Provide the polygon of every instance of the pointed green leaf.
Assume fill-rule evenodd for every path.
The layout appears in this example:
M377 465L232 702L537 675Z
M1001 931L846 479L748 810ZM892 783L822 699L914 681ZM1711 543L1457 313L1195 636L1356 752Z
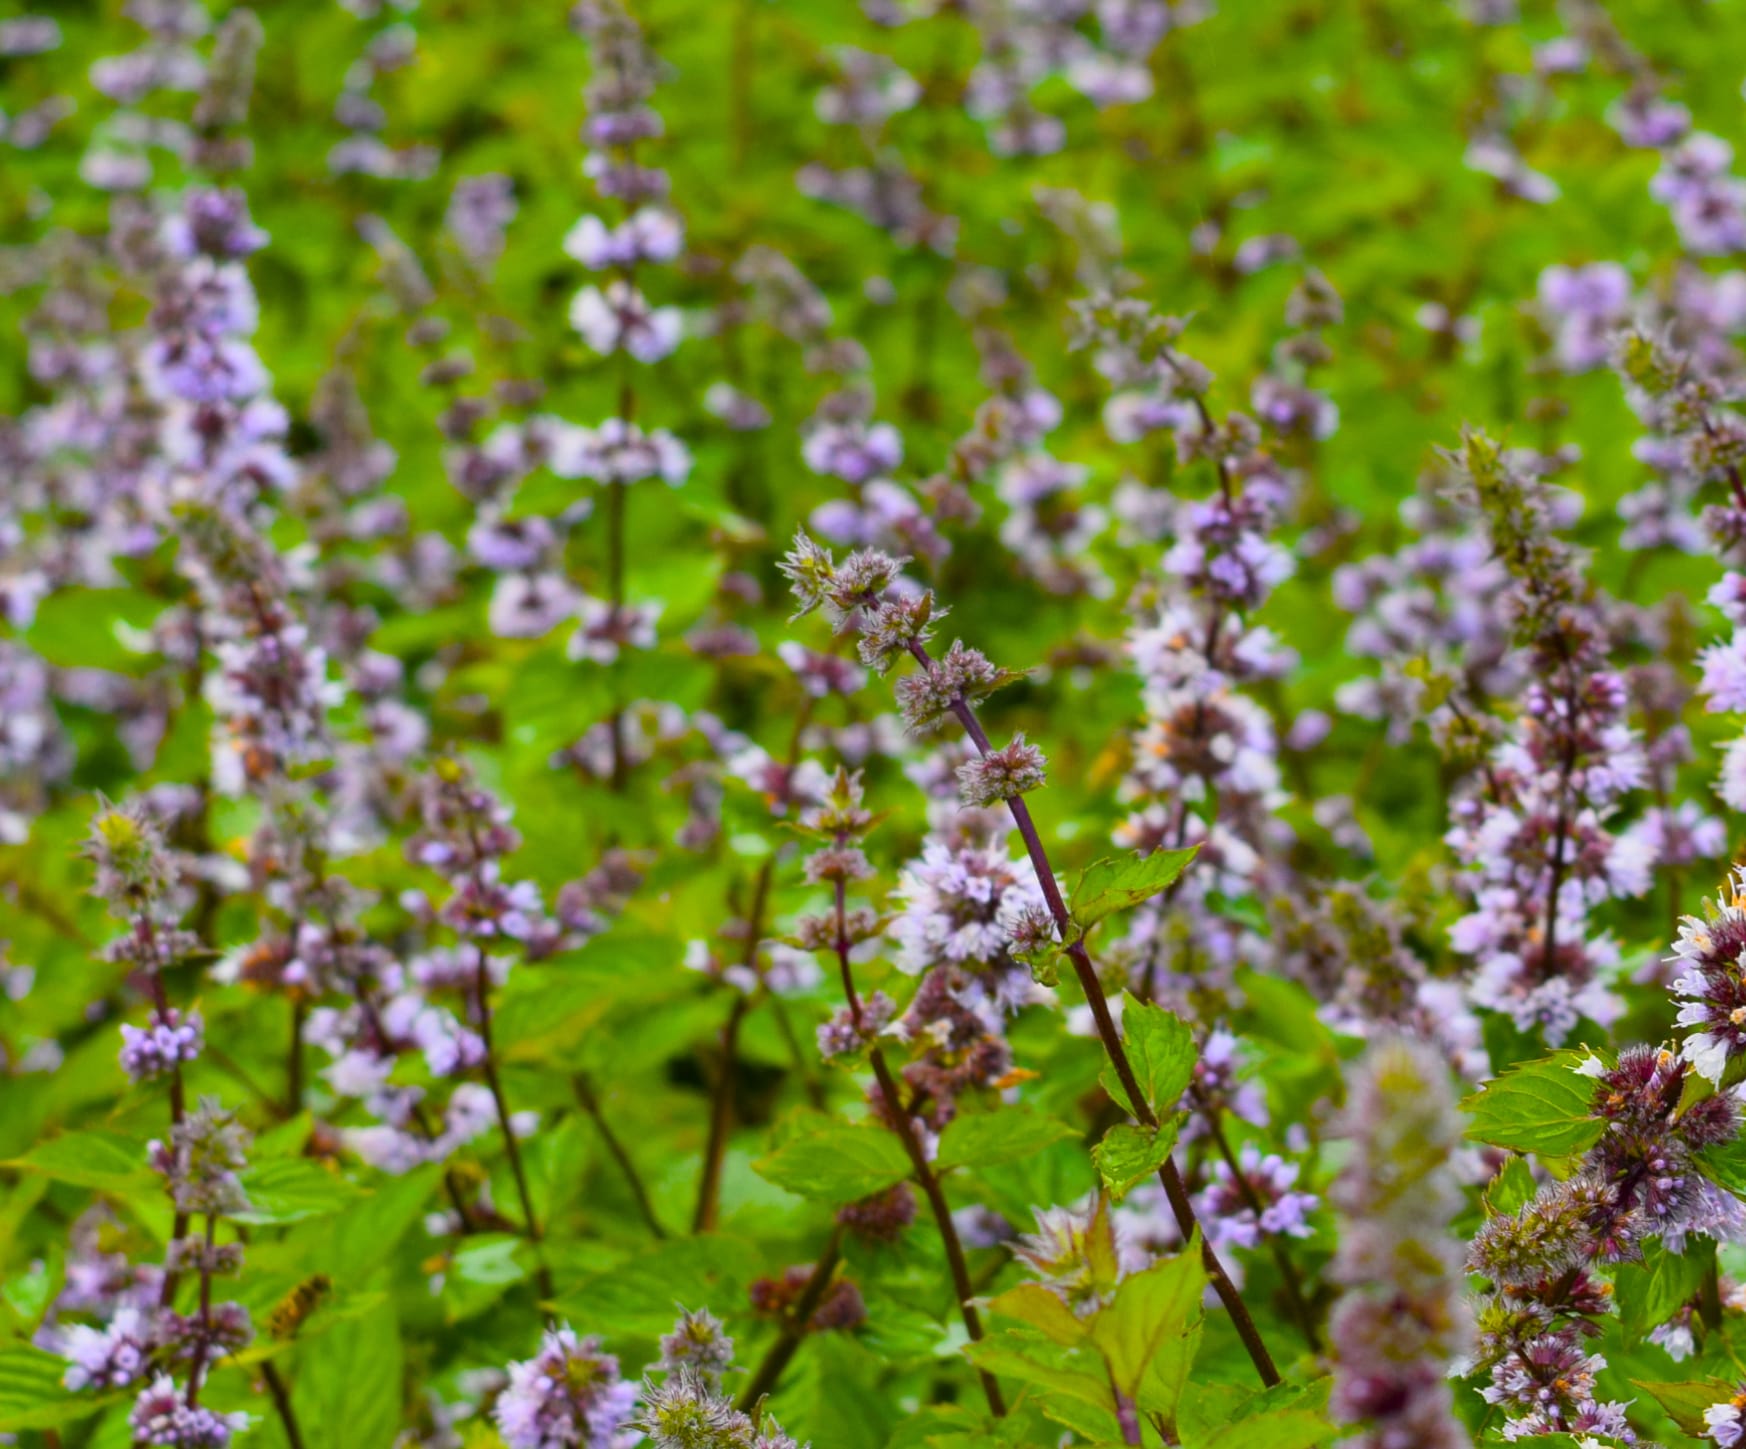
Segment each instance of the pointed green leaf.
M58 1181L102 1191L123 1193L148 1183L154 1178L146 1162L144 1143L117 1133L95 1130L65 1133L36 1145L24 1156L3 1164L43 1174Z
M957 1167L985 1167L1028 1159L1058 1142L1079 1136L1077 1129L1024 1107L1007 1106L993 1112L957 1116L943 1132L935 1165L940 1172Z
M1174 1112L1181 1095L1190 1082L1198 1053L1192 1030L1179 1016L1163 1007L1129 996L1124 1000L1122 1022L1123 1042L1134 1075L1158 1119L1162 1120ZM1105 1068L1101 1081L1109 1095L1131 1113L1135 1110L1113 1068Z
M119 1394L72 1393L63 1387L62 1380L68 1366L63 1358L24 1343L0 1343L0 1432L10 1433L28 1429L47 1429L84 1417L123 1397Z
M753 1163L754 1170L766 1180L797 1195L832 1203L846 1203L876 1193L910 1176L911 1162L895 1134L877 1126L826 1122L789 1140L775 1151Z
M1055 1342L1067 1347L1084 1342L1089 1334L1086 1327L1057 1295L1040 1284L1026 1282L1004 1292L988 1302L990 1313L1024 1322L1044 1333Z
M1586 1150L1600 1137L1605 1124L1591 1115L1593 1080L1573 1070L1581 1058L1575 1052L1565 1052L1509 1070L1461 1103L1470 1120L1466 1135L1471 1139L1514 1150L1555 1157L1571 1156Z
M1332 1440L1338 1430L1325 1417L1300 1409L1285 1409L1262 1414L1225 1427L1199 1443L1199 1449L1313 1449Z
M1634 1341L1669 1319L1696 1296L1706 1276L1715 1265L1715 1241L1694 1237L1688 1242L1685 1254L1674 1254L1659 1244L1647 1247L1643 1262L1620 1265L1615 1282L1615 1298L1625 1333Z
M1074 885L1070 907L1071 916L1082 932L1109 915L1129 908L1165 890L1175 882L1197 853L1198 846L1180 850L1156 850L1149 855L1102 859L1087 868Z
M233 1214L238 1221L255 1225L287 1224L338 1213L356 1204L365 1192L339 1174L308 1158L283 1158L257 1162L238 1174L249 1201L249 1211Z
M1175 1145L1183 1114L1175 1114L1155 1128L1129 1123L1119 1123L1112 1127L1093 1151L1093 1157L1104 1184L1113 1199L1120 1201L1133 1186L1149 1178L1160 1169Z
M1121 1281L1112 1300L1091 1321L1091 1337L1106 1359L1115 1388L1140 1400L1142 1408L1172 1420L1199 1340L1202 1317L1201 1300L1207 1283L1198 1233L1183 1251Z
M1703 1411L1714 1405L1728 1401L1734 1394L1737 1387L1732 1381L1716 1378L1698 1381L1656 1382L1633 1380L1634 1386L1650 1394L1686 1433L1702 1438L1707 1436Z

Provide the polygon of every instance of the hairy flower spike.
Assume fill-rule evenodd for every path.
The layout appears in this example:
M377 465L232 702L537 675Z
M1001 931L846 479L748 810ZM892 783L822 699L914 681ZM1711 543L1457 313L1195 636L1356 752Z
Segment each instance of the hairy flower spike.
M955 640L946 654L898 680L895 689L906 728L914 735L928 734L959 706L975 703L1008 682L1009 677L977 650Z
M790 620L798 620L825 604L834 585L836 570L831 553L815 542L803 532L796 534L790 550L778 564L779 571L787 578L799 607Z
M126 916L155 901L175 882L175 866L158 823L141 805L105 805L93 821L85 852L96 868L95 890L117 915Z
M909 653L913 646L925 645L933 636L933 626L949 611L936 606L932 590L911 597L888 599L863 620L859 654L864 663L881 673L887 672L897 660Z
M1367 1426L1352 1443L1360 1449L1385 1449L1408 1444L1428 1449L1464 1449L1470 1442L1455 1415L1447 1377L1449 1363L1466 1350L1470 1327L1462 1299L1459 1250L1448 1228L1462 1201L1450 1161L1461 1143L1461 1126L1440 1055L1423 1045L1400 1037L1374 1045L1353 1076L1346 1118L1356 1140L1353 1155L1330 1196L1342 1212L1342 1238L1332 1275L1346 1287L1329 1324L1337 1364L1332 1405L1337 1418Z
M1007 746L960 766L957 771L962 802L972 808L996 805L1042 787L1046 779L1046 760L1040 748L1027 743L1021 732Z

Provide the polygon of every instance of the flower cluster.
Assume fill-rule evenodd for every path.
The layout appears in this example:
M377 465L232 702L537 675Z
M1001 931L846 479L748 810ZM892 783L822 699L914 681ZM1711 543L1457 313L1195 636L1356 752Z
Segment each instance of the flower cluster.
M1596 1318L1610 1307L1612 1288L1600 1269L1641 1257L1647 1242L1658 1237L1667 1253L1682 1254L1693 1234L1733 1241L1746 1231L1746 1204L1702 1174L1695 1154L1738 1133L1738 1113L1731 1097L1702 1095L1686 1103L1690 1070L1680 1056L1666 1049L1631 1047L1611 1067L1592 1057L1583 1070L1595 1080L1591 1112L1602 1125L1601 1135L1570 1177L1544 1187L1518 1210L1491 1216L1474 1241L1468 1267L1489 1281L1490 1295L1479 1315L1479 1357L1491 1370L1485 1398L1504 1409L1519 1434L1586 1431L1624 1435L1626 1406L1597 1398L1595 1375L1606 1360L1587 1346Z
M1538 1026L1551 1044L1562 1042L1583 1015L1604 1024L1620 1009L1604 980L1617 950L1587 924L1592 908L1612 898L1641 896L1648 888L1654 859L1643 837L1612 831L1607 823L1623 798L1646 782L1647 765L1639 737L1627 722L1626 682L1605 663L1603 623L1582 593L1572 552L1551 530L1544 485L1524 460L1509 456L1488 438L1470 433L1458 454L1461 478L1514 582L1509 601L1532 677L1512 730L1498 741L1453 806L1449 843L1468 870L1475 907L1452 931L1453 945L1475 963L1471 991L1475 1004L1507 1014L1524 1030Z

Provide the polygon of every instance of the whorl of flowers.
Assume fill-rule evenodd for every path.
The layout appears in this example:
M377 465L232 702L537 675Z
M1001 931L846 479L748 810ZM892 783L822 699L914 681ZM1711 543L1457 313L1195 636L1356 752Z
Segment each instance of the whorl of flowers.
M493 1422L511 1449L611 1449L620 1431L630 1422L638 1399L637 1386L620 1378L617 1358L601 1352L597 1339L579 1337L566 1323L546 1329L535 1357L509 1364L509 1382L492 1409Z

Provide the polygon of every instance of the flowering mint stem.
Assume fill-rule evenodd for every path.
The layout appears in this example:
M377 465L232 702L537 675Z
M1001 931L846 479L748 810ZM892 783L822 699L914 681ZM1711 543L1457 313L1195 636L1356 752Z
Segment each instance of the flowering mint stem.
M742 1394L738 1406L741 1412L752 1412L762 1398L774 1388L808 1330L808 1324L822 1301L840 1257L842 1230L840 1225L834 1228L803 1290L783 1319L779 1336L757 1368Z
M476 989L481 1040L483 1044L483 1068L501 1129L523 1216L525 1233L534 1251L537 1263L536 1280L542 1298L549 1299L554 1296L553 1282L544 1252L542 1233L534 1208L518 1144L498 1071L491 1029L492 1015L488 997L489 985L487 956L482 946L478 951Z
M889 1121L911 1161L914 1177L927 1199L944 1246L962 1320L971 1341L982 1339L982 1327L963 1249L941 1184L918 1140L899 1085L877 1044L870 1047L870 1062L888 1111ZM862 1030L862 1004L854 985L846 920L846 886L840 877L835 883L836 951L845 992L857 1032ZM987 1370L977 1370L991 1413L1003 1418L1007 1410L997 1381Z
M1105 993L1082 941L1074 938L1073 924L1027 805L1019 795L1006 801L1026 849L1047 907L1064 941L1071 941L1066 950L1087 1001L1103 1047L1140 1122L1155 1129L1159 1121L1137 1082L1109 1008ZM1202 1235L1202 1255L1206 1271L1264 1385L1271 1387L1282 1380L1252 1317L1212 1246ZM1198 1222L1175 1160L1167 1157L1158 1174L1183 1239L1192 1237ZM989 740L969 704L959 694L950 707L978 751L984 758L992 752ZM924 645L913 638L906 647L924 671L934 664Z
M217 1217L215 1213L208 1212L206 1216L204 1243L199 1272L199 1337L194 1359L189 1375L187 1402L190 1409L197 1404L212 1346L211 1297L212 1266Z
M572 1085L579 1102L599 1133L604 1144L618 1166L646 1224L657 1239L665 1239L669 1234L656 1215L648 1191L632 1159L605 1117L592 1083L582 1073L572 1077Z
M150 989L155 1009L162 1016L168 1015L169 1005L158 955L155 930L149 919L142 915L139 929L143 933L147 958L150 962ZM170 1094L172 1125L180 1126L185 1113L185 1094L181 1064L178 1060L172 1063L170 1081ZM173 1271L165 1273L159 1296L159 1309L167 1309L173 1304L180 1277ZM172 1241L185 1236L189 1223L188 1214L178 1208L174 1215L171 1230Z
M610 612L608 626L609 636L616 638L624 603L624 558L625 544L626 484L615 480L608 484L608 563ZM612 762L610 782L613 792L622 792L626 786L627 766L624 744L624 707L615 681L613 707L610 720ZM618 658L614 658L613 669L616 676L618 670ZM630 420L621 403L621 415Z

